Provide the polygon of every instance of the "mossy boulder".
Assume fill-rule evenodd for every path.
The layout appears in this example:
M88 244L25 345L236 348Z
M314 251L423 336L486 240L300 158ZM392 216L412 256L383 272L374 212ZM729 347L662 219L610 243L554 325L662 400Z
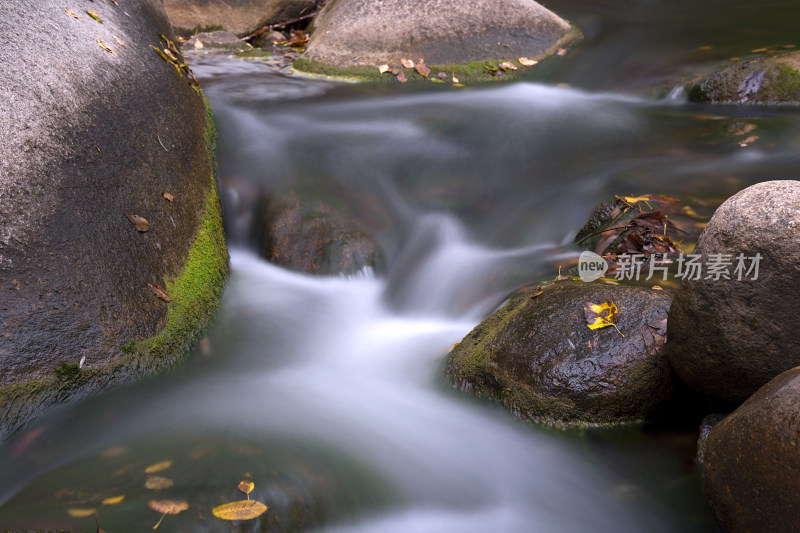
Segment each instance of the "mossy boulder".
M282 193L274 193L264 198L261 204L261 230L260 245L261 255L272 263L295 271L317 274L340 274L351 275L362 271L365 267L380 268L383 263L383 256L377 242L354 216L319 199L300 195L292 191Z
M781 372L800 365L800 338L797 334L800 268L800 181L784 180L760 183L747 188L727 200L719 207L702 233L695 251L706 270L682 278L670 314L667 352L676 374L693 389L727 402L740 403ZM729 263L723 274L715 275L707 270L715 258Z
M2 63L13 76L0 77L0 92L11 120L0 122L0 239L0 363L0 441L48 408L175 364L212 316L221 294L228 264L213 166L214 132L210 110L187 70L167 61L151 47L168 48L172 30L159 0L144 0L122 6L85 0L70 4L74 14L96 9L103 23L85 15L75 18L66 13L63 4L50 0L33 3L11 0L3 8ZM139 231L125 215L141 216L150 224L147 232ZM163 290L170 302L160 299L152 287Z
M386 0L379 2L371 0L330 0L314 20L312 35L302 62L296 64L295 69L334 76L338 73L352 77L352 69L366 67L378 74L377 65L388 64L399 68L403 58L415 61L422 59L431 67L434 76L439 70L451 74L455 65L463 67L478 63L480 71L489 78L483 62L516 61L521 57L539 61L555 53L559 47L567 47L581 38L580 32L564 20L532 0L483 0L467 3L451 0Z
M447 373L454 386L500 402L515 415L536 422L560 426L602 425L643 421L652 415L670 396L672 389L672 373L663 351L665 323L672 296L668 291L566 280L553 283L530 295L513 300L482 322L452 350L447 363ZM618 309L617 326L594 330L588 329L584 306L588 303L599 303L614 302Z
M242 37L250 34L260 27L293 19L305 14L312 13L316 8L316 0L164 0L166 11L177 33L186 35L198 31L225 30Z
M778 532L796 531L800 518L800 503L797 496L800 492L800 455L797 448L800 435L800 368L795 368L783 373L762 387L734 412L712 427L704 447L703 485L706 498L723 532L728 533L761 531Z
M690 87L688 92L691 99L705 103L722 104L757 104L772 105L781 104L800 105L800 53L793 53L779 56L738 61L704 78Z

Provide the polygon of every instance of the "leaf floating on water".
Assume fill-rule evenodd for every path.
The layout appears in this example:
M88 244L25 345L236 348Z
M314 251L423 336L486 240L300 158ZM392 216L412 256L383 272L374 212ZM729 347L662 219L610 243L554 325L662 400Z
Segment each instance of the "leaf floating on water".
M149 283L148 285L153 291L158 298L168 303L172 301L172 299L164 290Z
M255 518L266 512L269 507L260 502L252 500L245 500L241 501L233 502L227 504L221 505L212 509L213 514L218 518L225 520L247 520Z
M379 66L378 67L379 73L382 74L383 74L389 71L390 69L389 65L388 64L384 64Z
M510 62L502 62L498 64L498 68L499 68L505 71L507 70L511 70L515 71L519 69L512 63Z
M757 136L750 136L739 143L740 148L741 147L746 147L753 143L754 142L760 138Z
M119 496L107 498L102 501L102 505L114 505L122 502L125 498L124 494Z
M156 530L167 515L176 515L188 509L190 504L185 500L150 500L147 505L150 509L159 513L163 513L160 520L154 525L153 530Z
M618 311L617 306L611 301L600 304L588 303L584 304L584 308L587 325L589 329L594 330L613 326L624 339L624 336L616 325L616 319Z
M174 201L174 196L171 194L165 191L161 193L163 197L164 198L171 203Z
M536 60L532 60L526 57L522 57L518 58L519 63L524 66L532 66L537 64L539 62Z
M86 10L86 13L93 19L101 23L103 23L103 21L99 16L96 10L91 10L93 11Z
M133 214L126 214L125 216L133 223L136 229L140 232L147 232L149 229L149 222L141 216Z
M64 9L67 14L72 17L77 19L81 17L68 7Z
M145 473L150 474L162 471L168 469L174 462L170 460L166 460L150 465L145 469Z
M113 51L105 42L98 38L96 41L99 46L105 50L110 53L114 53Z
M414 68L414 63L411 59L401 58L401 63L404 68Z
M246 481L241 481L238 486L239 490L247 495L249 501L249 496L250 492L252 492L254 488L254 483L251 481L244 480Z
M406 83L407 81L407 77L405 73L401 71L401 72L398 73L396 77L397 81L401 82L402 83Z
M159 476L148 476L144 486L150 490L163 490L170 487L174 484L173 480L165 477Z
M428 68L425 64L423 59L420 59L415 66L415 70L422 76L426 78L428 78L431 72L429 66Z
M77 518L83 518L91 516L96 513L96 509L82 509L75 508L71 509L68 509L67 512L70 517Z
M121 40L117 37L116 36L112 36L112 37L117 44L123 47L127 47L127 44Z

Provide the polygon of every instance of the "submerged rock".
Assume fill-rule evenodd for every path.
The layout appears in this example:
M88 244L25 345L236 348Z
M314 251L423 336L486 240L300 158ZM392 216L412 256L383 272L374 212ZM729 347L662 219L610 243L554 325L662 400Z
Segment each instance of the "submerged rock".
M263 221L260 247L262 256L274 264L301 272L319 274L355 274L367 267L374 268L382 264L382 255L378 244L356 219L316 199L304 198L293 192L271 198L263 202Z
M702 272L700 279L682 279L670 312L668 355L677 375L694 389L728 402L741 402L763 385L782 372L800 364L800 337L796 335L800 296L800 181L787 180L760 183L737 193L720 206L701 235L695 253L702 256L701 264L708 265L715 257L729 260L727 279ZM741 253L743 271L736 273Z
M177 33L190 34L197 30L204 31L223 29L242 37L250 34L260 27L293 19L305 14L312 13L316 8L316 0L164 0L166 11Z
M567 22L532 0L483 0L467 3L454 0L386 0L379 2L371 0L330 0L313 22L313 32L303 60L295 65L301 70L334 73L338 69L362 66L376 67L383 64L399 65L402 58L417 61L422 58L429 65L467 65L473 62L481 62L476 68L484 72L483 62L487 60L517 60L522 57L537 61L556 53L558 47L568 46L580 38L580 33Z
M104 22L93 20L74 5L73 17L61 2L8 0L1 7L0 60L8 75L0 77L0 97L10 120L0 120L0 343L0 440L50 407L175 363L215 310L227 271L227 258L212 163L214 131L210 113L187 71L154 51L151 44L170 49L159 35L171 36L170 25L159 0L143 0L118 6L110 2L87 4ZM180 55L173 43L170 53Z
M800 54L793 53L781 56L738 61L707 77L690 87L689 95L693 100L707 103L722 104L738 103L743 104L785 104L800 105Z
M794 368L780 375L761 388L733 413L715 425L709 434L705 446L703 470L703 484L706 498L722 530L727 533L760 531L781 532L796 531L800 518L800 507L797 496L800 492L800 456L797 452L797 445L800 435L800 368Z
M510 302L481 323L452 350L447 365L448 377L457 388L499 401L516 415L528 420L556 425L590 425L640 421L649 417L670 395L672 388L671 370L663 352L665 323L672 296L669 292L636 287L617 286L568 280L545 286L538 295L522 297ZM584 308L585 303L602 303L612 301L618 307L617 326L624 337L612 327L595 330L588 329Z

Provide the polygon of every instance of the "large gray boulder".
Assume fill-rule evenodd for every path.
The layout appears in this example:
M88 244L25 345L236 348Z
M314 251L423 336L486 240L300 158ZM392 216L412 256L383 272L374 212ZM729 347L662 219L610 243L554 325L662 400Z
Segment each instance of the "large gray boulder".
M223 29L241 37L249 34L262 26L287 21L306 14L311 14L316 8L316 0L164 0L166 11L177 33L189 34L196 30Z
M694 389L726 401L741 402L763 385L782 372L800 364L800 338L797 334L800 292L800 181L761 182L738 193L720 206L701 235L695 253L702 255L702 263L707 266L713 259L712 254L722 254L732 259L727 279L713 279L705 270L700 279L683 279L675 297L668 324L669 331L668 356L678 376ZM750 258L760 255L758 274L743 272L741 282L735 271L740 253L744 256L745 269L754 265Z
M202 94L197 90L187 69L167 57L164 48L175 54L161 37L172 33L160 0L115 3L74 0L68 10L57 0L8 0L0 4L0 98L4 107L0 128L0 333L0 441L47 408L173 364L214 312L228 268L213 166L213 121ZM126 215L143 217L150 229L140 222L138 229ZM86 14L95 10L100 22Z
M800 53L795 52L777 56L737 61L705 77L690 87L689 94L692 99L706 103L723 104L755 104L772 105L779 104L800 105Z
M663 352L665 324L672 296L669 292L637 287L616 286L568 280L542 287L541 292L513 300L481 323L452 350L447 365L447 374L456 388L499 401L514 414L528 420L560 426L574 426L636 422L647 419L669 398L672 391L672 378L669 364ZM617 325L619 332L612 327L594 330L588 328L584 307L586 303L600 304L613 301L618 308Z
M429 65L466 64L491 60L527 58L538 60L555 53L557 49L576 41L581 35L569 23L532 0L483 0L472 2L453 0L330 0L314 21L312 34L304 59L309 62L339 68L367 65L376 66L386 63L398 65L403 57L416 61L421 58Z
M713 426L704 445L703 484L706 498L722 530L727 533L763 531L776 532L796 532L800 521L800 475L800 455L797 450L800 436L800 367L783 373L761 388L734 412Z

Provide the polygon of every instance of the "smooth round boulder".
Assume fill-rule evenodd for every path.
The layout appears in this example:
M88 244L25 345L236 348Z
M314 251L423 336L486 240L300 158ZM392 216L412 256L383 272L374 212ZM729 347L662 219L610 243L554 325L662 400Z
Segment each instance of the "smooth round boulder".
M143 0L125 3L73 1L68 8L56 0L8 0L0 4L0 92L5 118L0 123L0 321L0 441L50 408L118 383L174 365L187 351L216 309L227 273L228 263L213 165L214 131L212 115L171 37L171 28L160 0Z
M499 401L516 416L539 423L561 426L605 425L646 420L669 398L672 390L672 374L663 350L666 319L672 297L669 291L566 280L555 282L530 295L513 300L482 322L451 351L447 365L447 375L456 388ZM590 329L587 324L586 304L601 304L612 301L618 309L615 328Z
M748 104L771 105L781 104L800 105L800 53L795 52L779 56L738 61L704 78L690 87L688 93L691 99L705 103L720 104Z
M305 61L338 68L346 68L361 65L378 66L385 63L400 65L400 60L406 58L415 61L422 59L429 65L467 64L478 61L526 58L538 60L550 55L580 38L580 33L566 21L532 0L482 0L467 3L455 0L330 0L313 21L313 32L304 57Z
M785 180L756 184L736 194L720 206L701 235L694 253L702 256L701 263L706 266L698 279L682 279L670 313L667 352L673 367L680 378L696 390L724 401L740 403L763 385L782 372L800 364L800 338L797 334L800 268L800 181ZM727 279L708 273L708 265L719 259L729 262ZM737 271L741 254L742 270Z
M355 275L367 268L376 268L382 265L383 257L378 243L354 217L320 200L301 196L291 191L286 193L274 193L262 200L261 231L259 242L262 257L275 264L292 270L306 273L324 275L336 274Z
M800 368L795 368L781 374L760 389L735 411L711 429L704 447L704 457L702 474L705 496L723 532L730 533L761 531L778 532L795 532L800 521L800 475L800 455L797 450L800 436Z
M313 13L316 9L316 0L164 0L166 11L177 33L189 35L197 30L206 31L222 29L233 33L240 37L246 36L263 26L291 20L304 15Z

